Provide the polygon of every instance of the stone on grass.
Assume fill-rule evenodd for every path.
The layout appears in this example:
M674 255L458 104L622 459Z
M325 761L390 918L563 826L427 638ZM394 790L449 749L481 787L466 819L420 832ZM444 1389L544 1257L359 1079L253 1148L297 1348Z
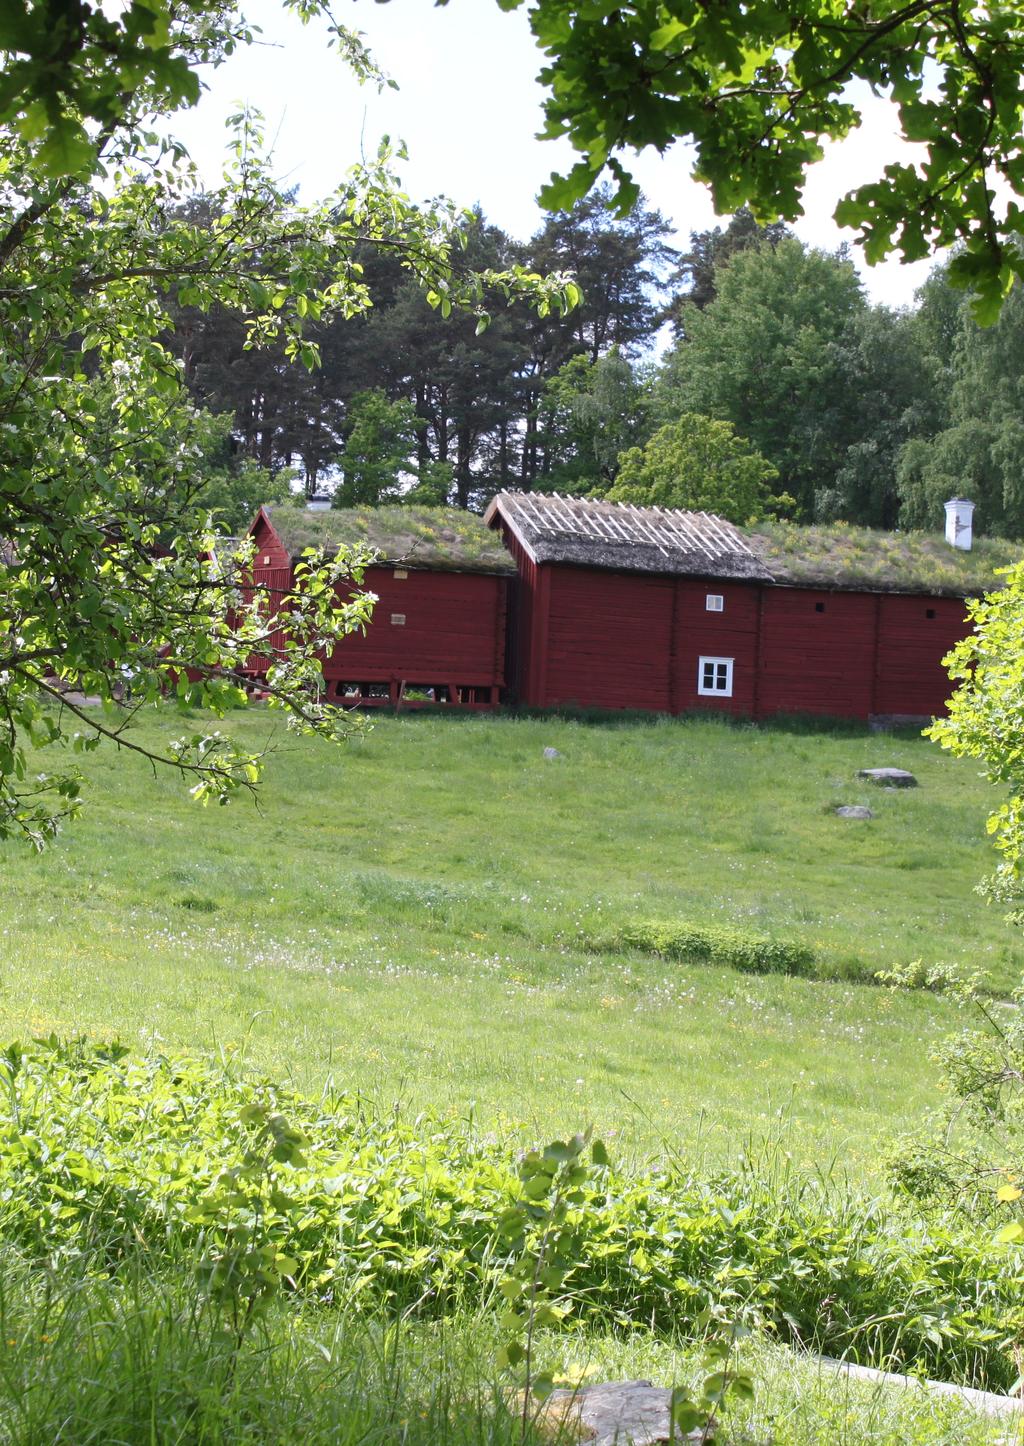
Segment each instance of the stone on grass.
M836 807L835 811L836 815L843 818L869 820L875 816L871 809L865 806L859 805L844 805Z
M906 788L918 786L916 778L912 773L902 769L885 767L884 768L864 769L858 771L857 777L885 787L896 788Z
M555 1390L544 1403L536 1417L540 1435L564 1442L586 1442L590 1446L657 1446L671 1442L701 1441L700 1430L684 1435L671 1431L671 1390L653 1386L648 1380L592 1384L577 1390Z
M550 746L546 746L543 751L543 755L545 759L552 760L560 758L563 756L556 748Z

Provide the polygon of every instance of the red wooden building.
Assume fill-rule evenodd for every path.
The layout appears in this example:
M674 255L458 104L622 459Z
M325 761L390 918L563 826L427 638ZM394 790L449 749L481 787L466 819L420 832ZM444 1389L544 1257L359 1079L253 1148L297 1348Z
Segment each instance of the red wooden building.
M940 660L967 629L964 597L986 573L982 559L972 569L939 538L897 539L853 529L830 535L819 529L742 530L706 514L539 495L504 493L493 500L484 519L502 535L518 567L511 685L519 702L538 707L572 705L613 709L632 708L670 712L707 708L760 718L780 713L810 713L857 718L921 718L940 713L952 687ZM871 555L851 556L855 536Z
M294 561L306 547L364 543L380 553L363 584L378 597L368 632L347 637L323 665L328 696L355 704L437 703L486 708L505 700L536 707L574 706L676 713L706 708L759 719L784 712L909 721L941 713L952 686L940 660L967 629L964 598L993 586L995 567L1014 561L1021 548L992 539L967 552L940 537L778 525L740 529L706 514L535 494L504 493L495 498L483 519L456 509L401 507L310 512L293 505L262 508L253 524L256 582L287 589ZM257 680L270 660L253 658L249 670Z
M362 587L378 597L368 630L345 638L323 665L328 696L354 704L447 703L472 707L494 707L505 685L506 622L509 581L516 569L511 557L478 517L451 509L399 508L308 511L285 505L262 507L249 530L255 544L254 581L278 590L289 587L292 567L305 548L364 544L381 553L380 560L366 570ZM255 679L267 669L269 659L252 658L248 666Z

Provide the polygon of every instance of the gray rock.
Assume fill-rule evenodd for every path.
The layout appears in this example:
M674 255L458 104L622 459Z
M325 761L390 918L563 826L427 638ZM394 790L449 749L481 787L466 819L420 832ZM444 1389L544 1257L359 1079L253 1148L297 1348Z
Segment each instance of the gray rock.
M546 746L543 751L543 755L545 759L552 760L560 758L563 756L556 748L550 746Z
M871 809L865 806L855 805L844 805L836 808L835 812L837 816L844 818L869 820L875 816Z
M671 1422L671 1390L655 1387L648 1381L629 1381L590 1385L576 1391L557 1390L545 1401L538 1423L543 1434L545 1426L555 1429L561 1439L584 1441L590 1446L658 1446L668 1442L700 1441L702 1433L698 1430L683 1436L673 1432Z
M896 788L917 787L916 777L908 771L896 768L886 767L887 768L864 769L858 771L857 777L885 787Z

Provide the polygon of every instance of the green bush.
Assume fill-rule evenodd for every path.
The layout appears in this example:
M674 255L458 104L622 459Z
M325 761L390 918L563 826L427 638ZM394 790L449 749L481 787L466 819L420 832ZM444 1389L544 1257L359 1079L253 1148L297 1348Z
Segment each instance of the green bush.
M513 1157L460 1122L370 1117L354 1098L326 1096L316 1103L212 1061L135 1056L120 1048L49 1041L0 1054L0 1235L34 1261L103 1274L139 1257L173 1269L198 1266L203 1281L246 1295L278 1283L312 1298L437 1313L489 1299L506 1263L498 1223L520 1190ZM759 1168L702 1176L670 1163L640 1173L597 1169L573 1205L581 1248L567 1283L579 1322L623 1329L694 1329L709 1301L832 1355L1001 1388L1015 1379L1011 1350L1024 1331L1024 1259L991 1243L991 1230L932 1213L927 1222L827 1181Z
M813 950L800 943L717 925L699 925L676 922L641 922L626 925L615 937L616 945L672 959L696 960L728 965L744 972L762 974L813 975L816 961Z

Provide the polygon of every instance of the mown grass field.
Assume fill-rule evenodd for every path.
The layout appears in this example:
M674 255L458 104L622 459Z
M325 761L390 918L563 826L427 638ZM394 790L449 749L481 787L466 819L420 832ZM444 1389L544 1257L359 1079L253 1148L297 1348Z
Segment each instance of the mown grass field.
M253 1065L314 1091L329 1076L381 1104L469 1113L500 1129L555 1132L593 1121L626 1154L651 1155L662 1142L733 1156L746 1140L781 1131L798 1162L829 1161L869 1178L894 1128L911 1124L936 1098L928 1047L958 1023L952 1006L928 994L897 995L851 978L918 957L988 970L995 988L1008 990L1022 970L1018 938L972 890L992 862L983 822L994 797L973 770L919 738L730 727L712 720L597 725L553 719L381 717L369 736L341 750L281 736L261 808L197 809L171 777L154 777L140 760L108 751L90 756L87 814L40 860L8 847L2 855L0 1026L4 1032L117 1034L130 1043L211 1048L244 1043ZM733 924L812 945L831 981L759 976L591 947L626 922L650 918ZM857 768L885 764L911 768L921 788L889 793L855 782ZM274 716L257 709L230 718L226 726L258 742L272 732ZM147 717L141 735L154 742L182 730L167 710ZM867 824L836 819L833 804L868 801L878 816Z

